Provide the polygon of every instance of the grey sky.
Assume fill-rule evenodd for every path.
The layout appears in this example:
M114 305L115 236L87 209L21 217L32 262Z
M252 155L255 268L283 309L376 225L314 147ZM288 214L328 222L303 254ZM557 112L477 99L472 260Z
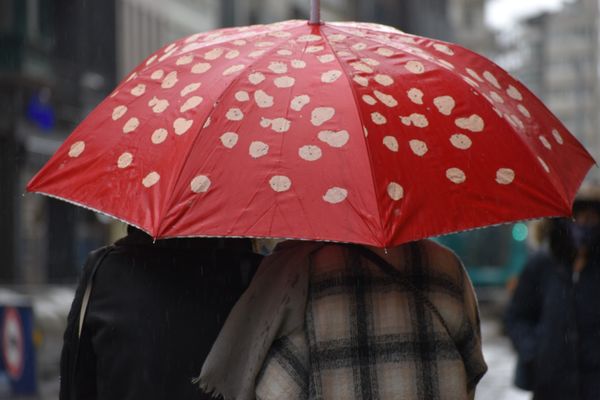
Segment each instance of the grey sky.
M507 28L513 24L520 18L534 14L544 10L558 10L563 4L569 0L490 0L486 8L486 22L491 26L498 29Z

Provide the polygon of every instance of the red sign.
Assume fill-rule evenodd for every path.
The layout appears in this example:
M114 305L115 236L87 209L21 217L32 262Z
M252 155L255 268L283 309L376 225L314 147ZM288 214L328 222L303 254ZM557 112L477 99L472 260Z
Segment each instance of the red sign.
M22 320L16 308L8 307L5 310L2 326L2 337L3 359L8 374L10 378L17 380L22 376L25 359L24 332Z

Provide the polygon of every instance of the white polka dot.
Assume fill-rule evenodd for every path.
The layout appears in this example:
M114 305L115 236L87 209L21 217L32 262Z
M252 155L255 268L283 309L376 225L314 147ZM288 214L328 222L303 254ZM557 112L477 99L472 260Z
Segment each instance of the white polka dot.
M160 179L160 175L156 172L153 171L147 175L146 176L142 181L142 184L147 188L149 188L156 184Z
M295 111L301 111L304 106L310 103L310 97L307 95L300 95L293 98L289 107Z
M521 101L523 98L521 94L518 89L516 89L513 85L509 85L508 89L506 91L509 96L510 97L518 101Z
M466 181L466 176L464 172L460 169L456 168L448 168L446 172L446 177L452 182L456 184L460 184Z
M138 85L131 89L130 93L135 96L138 97L144 94L146 89L146 85L142 84L138 84Z
M288 191L291 187L292 183L290 179L288 177L284 176L276 175L277 176L273 176L270 180L269 183L272 189L276 192L283 192Z
M146 62L146 66L150 65L151 64L157 59L158 55L155 54L148 58Z
M264 48L271 47L275 44L273 42L269 41L262 41L255 43L255 45L254 46L258 48Z
M425 72L425 68L423 64L421 62L417 61L409 61L405 64L405 68L410 72L416 74L421 74Z
M169 106L169 102L165 99L158 99L157 97L153 97L148 103L148 105L152 108L153 112L157 113L161 113L165 111L168 107Z
M390 77L390 76L383 74L377 74L376 76L375 74L374 80L378 83L384 86L389 86L393 84L394 82L393 78Z
M168 135L168 133L166 129L162 128L157 128L153 133L151 137L151 139L152 143L157 144L163 143L166 139Z
M437 62L443 66L445 68L449 70L454 70L455 68L453 64L447 61L442 59L438 59Z
M248 92L244 91L237 91L235 95L236 100L243 102L249 101L250 98Z
M352 62L354 63L350 63L350 64L355 70L360 72L369 73L369 74L374 72L372 68L371 68L365 64L360 62Z
M324 46L308 46L305 50L306 53L316 53L321 51L324 50Z
M201 62L203 63L198 63L193 66L191 70L192 73L197 74L201 74L206 72L211 68L211 64Z
M501 168L497 170L496 175L496 182L500 184L505 185L511 184L514 180L515 178L515 174L514 170L507 168Z
M475 79L480 82L484 82L484 79L476 72L472 69L471 68L467 68L465 69L468 74Z
M361 61L365 64L369 65L370 66L376 66L380 65L380 62L374 59L370 58L361 58Z
M491 99L496 102L501 104L504 103L504 99L497 93L495 91L491 91L490 94Z
M352 47L354 50L359 51L363 50L367 48L367 45L364 43L361 42L354 44Z
M333 188L329 188L323 197L323 200L331 204L337 204L342 202L347 198L348 194L348 193L347 189L342 188L338 187L331 187Z
M381 92L375 89L374 93L377 98L380 101L384 104L389 107L394 107L398 105L398 103L396 99L392 96Z
M466 76L462 75L460 75L464 81L470 85L471 86L475 88L479 88L479 84L477 82L470 78Z
M543 158L538 157L538 160L546 172L549 173L550 171L550 169L546 162L542 159Z
M324 123L330 120L335 114L335 109L331 107L318 107L312 110L311 117L311 123L315 126L320 126Z
M335 60L335 56L332 54L326 54L317 57L320 63L327 63L331 62Z
M119 158L118 157L117 164L118 168L122 169L126 168L131 165L131 164L133 160L133 156L132 154L128 152L123 152Z
M162 79L163 75L164 77L164 71L161 69L157 69L159 70L155 70L151 75L151 79L156 80Z
M296 60L296 59L291 61L291 66L296 69L302 69L306 67L306 62L305 62L301 60Z
M211 123L211 117L209 116L205 121L204 126L203 124L203 129L209 127Z
M367 87L368 85L368 78L356 75L356 76L353 77L353 81L360 85L364 87Z
M414 139L409 141L409 145L414 154L420 157L424 156L428 151L428 148L426 143L420 140L419 140Z
M168 89L174 87L178 81L177 75L177 71L171 71L163 80L161 86L164 89Z
M322 39L322 37L318 35L308 34L307 35L303 35L299 37L298 36L297 42L303 43L304 42L311 42L318 41Z
M433 46L436 50L450 56L454 55L454 51L446 45L444 44L439 43L435 43Z
M201 85L201 83L194 83L187 85L185 88L180 91L180 95L183 97L193 92L198 89Z
M134 117L133 117L129 119L123 127L123 132L125 133L129 133L134 131L135 130L136 130L140 123L138 119Z
M240 55L240 52L237 50L230 50L225 54L225 58L230 60L236 58Z
M428 127L429 123L425 115L417 113L413 113L408 116L402 116L400 117L401 121L404 125L409 126L414 125L414 126L419 128L423 128Z
M292 87L295 83L295 79L291 77L287 76L283 76L274 79L274 83L276 87L281 88L287 88Z
M273 106L274 102L273 100L274 98L273 96L269 96L267 93L262 90L257 90L254 94L254 99L258 107L263 108L268 108Z
M495 87L498 89L502 89L501 88L496 78L492 73L488 71L484 71L483 76L485 79Z
M242 64L238 64L230 67L225 70L222 75L225 76L227 76L238 72L244 69L246 65Z
M404 190L402 186L395 182L390 182L387 187L387 191L388 195L392 200L397 201L403 198L404 196Z
M83 141L77 141L71 145L68 153L69 157L74 158L78 157L82 154L85 149L85 142Z
M227 132L222 135L221 135L220 139L222 143L225 147L230 149L234 147L237 143L239 138L238 134L234 132Z
M329 35L328 38L330 42L340 42L346 39L347 37L346 35L342 34L331 34L333 35Z
M194 108L201 104L203 100L203 98L199 96L193 96L186 100L186 101L182 106L179 111L183 113Z
M413 103L421 105L423 104L423 97L424 93L419 89L415 88L412 88L406 92L409 98Z
M127 107L123 105L118 105L120 106L115 107L112 113L112 118L113 120L117 120L121 118L127 111Z
M255 141L250 144L249 149L249 154L254 158L259 158L268 154L269 146L269 145L263 142L259 141Z
M249 75L248 78L251 84L257 85L262 82L266 79L264 75L263 74L259 72L256 72Z
M382 125L387 123L387 119L381 113L377 112L373 112L372 114L371 112L371 118L374 124L375 123L377 125Z
M260 125L265 128L270 127L274 131L279 133L288 132L291 126L291 121L285 118L279 117L274 119L261 118Z
M383 47L376 49L376 53L382 56L386 57L390 57L394 55L395 53L394 51L388 48Z
M199 175L192 179L190 183L190 188L192 192L197 193L203 193L207 192L211 185L211 181L210 180L207 176L203 175Z
M193 55L189 54L187 55L185 55L178 58L176 62L176 65L186 65L192 62L193 60Z
M484 127L484 121L479 115L473 114L467 118L456 118L455 123L459 128L468 130L474 132L479 132L483 131Z
M377 100L371 96L367 94L364 94L362 97L362 99L366 104L371 105L375 105L377 102Z
M527 118L531 118L531 115L529 111L526 107L521 104L520 103L517 107L518 109L521 113L523 115Z
M278 50L277 53L279 55L285 56L289 56L293 54L292 51L285 49L280 49L282 50Z
M472 140L467 136L463 134L454 134L450 137L450 141L453 146L459 149L464 150L469 149L472 145Z
M242 111L238 108L230 108L226 114L226 118L231 121L239 121L243 119L244 115Z
M321 158L322 157L322 153L321 149L317 146L311 145L307 145L301 147L298 152L299 156L303 159L307 161L315 161Z
M337 148L343 147L349 140L350 137L348 131L344 130L335 131L329 130L319 131L318 135L318 139L332 147Z
M209 51L204 54L204 59L211 61L214 60L218 59L223 53L225 51L221 48L215 48Z
M396 138L392 136L385 136L383 139L383 143L389 150L394 152L398 152L399 148L399 146L398 142Z
M342 74L343 73L339 70L332 70L322 73L321 77L321 81L324 83L332 83L336 81Z
M243 46L247 44L247 41L242 39L236 39L238 40L234 40L232 43L237 46Z
M193 123L193 120L187 120L184 118L177 118L173 123L173 127L176 135L182 135L188 131L191 127Z
M279 74L283 74L287 72L288 71L287 64L283 62L279 62L273 61L269 64L268 69L269 69L273 72Z
M131 74L126 80L126 82L128 82L136 78L137 78L138 75L137 72L135 72Z
M558 131L559 130L553 129L552 132L552 134L554 138L557 143L562 145L564 142L563 138L562 137Z

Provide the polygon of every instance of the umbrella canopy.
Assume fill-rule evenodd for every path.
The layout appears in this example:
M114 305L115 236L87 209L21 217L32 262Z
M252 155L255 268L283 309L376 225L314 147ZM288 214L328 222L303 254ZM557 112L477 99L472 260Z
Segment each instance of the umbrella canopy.
M30 182L27 190L54 196L113 216L139 227L155 237L204 236L276 237L342 241L387 246L436 235L521 219L570 214L573 197L593 161L583 147L530 91L491 61L458 45L407 34L386 26L363 23L310 24L305 21L288 21L274 24L216 30L183 38L161 49L144 61L81 123L42 170Z

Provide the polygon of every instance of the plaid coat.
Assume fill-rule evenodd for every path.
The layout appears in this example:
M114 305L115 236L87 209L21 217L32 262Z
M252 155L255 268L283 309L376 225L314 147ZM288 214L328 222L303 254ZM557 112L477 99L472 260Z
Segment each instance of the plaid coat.
M460 262L452 252L431 241L424 241L405 246L405 263L390 276L354 246L328 245L310 256L310 280L304 327L276 340L272 345L257 381L256 398L260 400L275 399L360 399L365 400L388 399L452 400L473 399L476 385L487 369L482 353L477 303L472 286Z

